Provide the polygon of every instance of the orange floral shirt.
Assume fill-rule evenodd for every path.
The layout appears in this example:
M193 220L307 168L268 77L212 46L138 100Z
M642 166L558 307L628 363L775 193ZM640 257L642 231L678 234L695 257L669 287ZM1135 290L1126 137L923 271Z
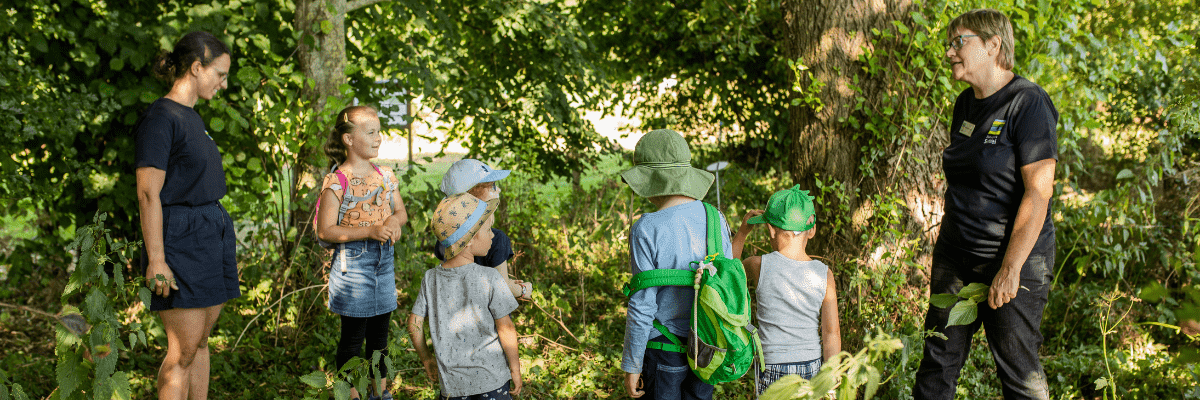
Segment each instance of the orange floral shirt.
M345 214L339 225L347 227L366 227L382 223L394 213L388 194L394 192L398 186L398 182L391 168L379 165L380 174L372 170L366 177L355 176L344 172L349 188L340 188L340 183L336 173L326 174L323 180L322 189L333 189L340 205L344 197L345 190L348 190L351 195L361 197L366 195L377 188L384 187L380 192L369 200L351 203L349 209Z

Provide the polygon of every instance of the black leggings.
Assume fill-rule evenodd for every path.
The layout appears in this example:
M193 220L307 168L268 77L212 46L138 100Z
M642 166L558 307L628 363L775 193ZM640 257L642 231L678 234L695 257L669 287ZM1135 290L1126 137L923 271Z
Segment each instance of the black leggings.
M377 367L381 377L387 377L388 372L382 359L388 355L387 346L391 311L374 317L360 318L341 316L341 333L336 356L336 364L339 371L351 359L361 355L362 347L365 338L368 363L376 350L380 351L382 356Z

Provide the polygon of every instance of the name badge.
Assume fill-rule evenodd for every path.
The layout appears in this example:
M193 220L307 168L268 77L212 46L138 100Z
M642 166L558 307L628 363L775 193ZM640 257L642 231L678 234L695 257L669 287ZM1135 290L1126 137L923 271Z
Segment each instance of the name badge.
M975 128L975 126L972 122L964 121L961 126L959 133L970 137Z

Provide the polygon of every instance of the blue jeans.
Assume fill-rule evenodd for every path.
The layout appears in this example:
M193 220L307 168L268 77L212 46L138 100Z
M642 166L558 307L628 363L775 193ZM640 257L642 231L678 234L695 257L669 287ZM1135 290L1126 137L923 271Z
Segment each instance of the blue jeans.
M647 393L641 398L653 400L711 400L714 388L701 380L690 369L686 353L671 352L658 349L647 348L645 352L642 374L643 390ZM671 343L665 336L660 336L650 340L654 342ZM687 343L687 338L680 337L681 342Z
M978 304L978 316L974 323L946 328L950 308L929 307L924 328L945 334L947 339L932 337L926 338L923 358L917 373L913 393L914 399L952 399L961 369L969 353L973 336L982 325L996 366L1005 399L1049 399L1048 386L1038 352L1043 341L1040 326L1052 278L1050 267L1054 264L1055 256L1052 252L1030 254L1022 268L1017 297L995 311L988 306L986 300ZM978 282L990 285L1000 266L1000 260L985 259L969 255L954 254L936 245L931 266L931 294L957 293L967 284Z
M810 380L818 373L822 364L822 359L818 358L810 361L788 363L776 364L766 364L764 369L759 375L757 381L757 394L760 395L775 382L788 375L797 375L805 379Z

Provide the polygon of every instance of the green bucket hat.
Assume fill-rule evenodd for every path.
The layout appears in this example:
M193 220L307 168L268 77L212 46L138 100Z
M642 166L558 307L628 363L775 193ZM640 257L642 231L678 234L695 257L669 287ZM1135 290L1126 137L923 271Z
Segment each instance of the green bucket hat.
M799 184L791 188L779 191L773 194L769 200L764 213L750 218L746 223L753 224L760 224L765 222L784 230L802 232L811 229L815 224L813 199L806 190L800 190Z
M678 132L666 128L649 132L639 140L635 148L634 157L635 167L620 173L623 179L637 195L647 198L668 195L681 195L702 200L715 179L714 175L706 171L691 166L691 153L686 141Z

